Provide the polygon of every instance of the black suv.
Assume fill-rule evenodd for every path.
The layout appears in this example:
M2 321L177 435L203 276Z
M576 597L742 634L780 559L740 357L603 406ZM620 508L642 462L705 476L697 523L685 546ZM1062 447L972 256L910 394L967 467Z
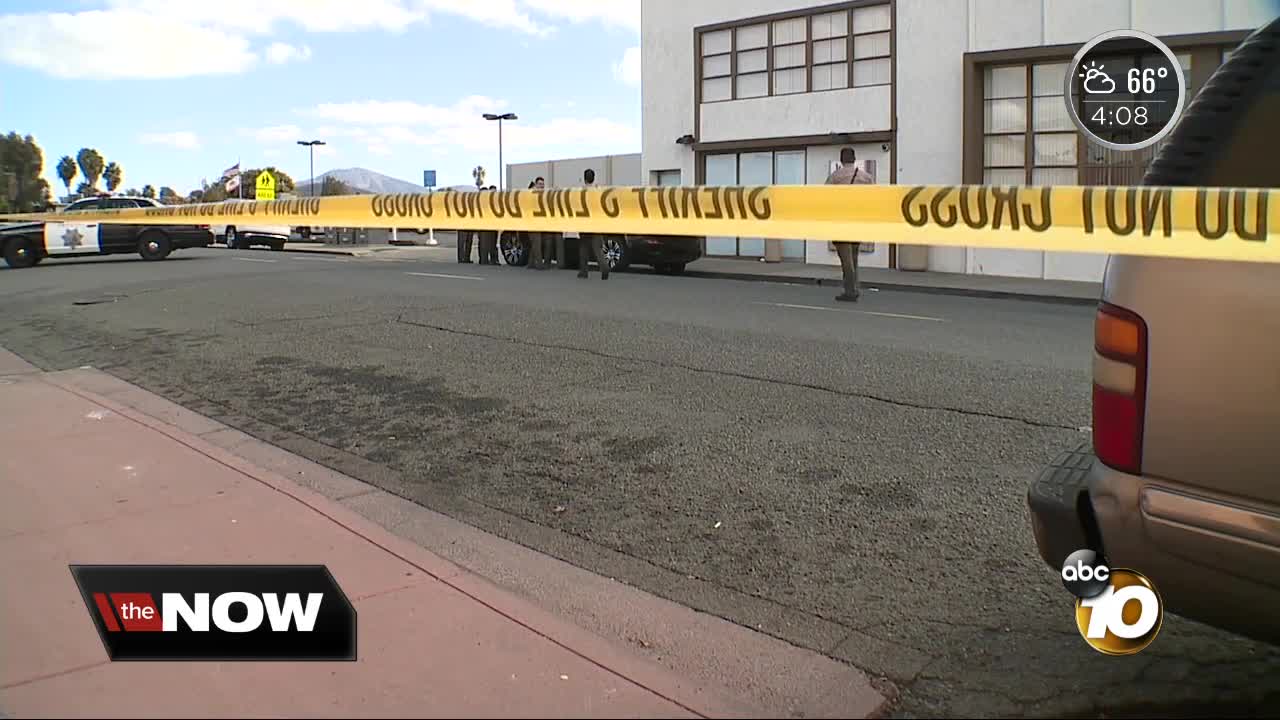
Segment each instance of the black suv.
M76 216L79 212L103 209L130 209L164 206L155 199L143 197L103 196L78 200L61 211L59 219L33 223L0 226L0 248L8 265L15 268L30 267L47 257L76 257L111 254L137 253L146 260L162 260L176 249L210 246L215 240L208 225L154 225L77 221Z
M675 275L683 272L687 264L701 258L701 238L676 236L627 235L603 235L602 248L611 270L622 271L633 265L650 265L658 273ZM528 232L504 231L500 239L500 250L506 265L523 266L528 263L529 253ZM557 259L558 251L563 248L565 262L557 264L566 269L577 269L578 263L579 239L552 235L555 240L548 249L550 259Z

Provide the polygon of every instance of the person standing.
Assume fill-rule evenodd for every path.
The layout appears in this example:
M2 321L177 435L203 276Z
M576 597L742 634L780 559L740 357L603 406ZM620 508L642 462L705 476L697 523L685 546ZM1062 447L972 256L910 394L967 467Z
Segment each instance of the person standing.
M607 280L609 275L609 264L603 253L603 245L602 238L598 233L579 232L579 278L589 278L588 270L590 258L593 254L598 264L602 280ZM590 189L595 189L595 174L593 169L589 168L584 171L583 179L585 188Z
M860 252L860 242L837 242L835 244L841 267L843 279L843 292L835 297L836 301L856 302L860 294L858 279L858 263ZM873 184L874 180L867 172L857 165L855 150L849 146L840 151L840 164L828 177L826 184L840 185L849 184Z
M480 257L479 264L486 264L495 265L499 264L498 257L498 230L478 230L479 238L479 253ZM496 186L491 185L487 188L482 188L481 191L496 192ZM487 201L488 197L481 201L483 202Z
M525 233L529 255L527 267L536 270L547 270L545 255L545 237L543 233L536 231L530 231ZM536 189L541 190L546 186L543 177L538 177L527 188L531 190Z
M475 231L468 229L456 229L457 243L457 260L459 264L472 263L471 257L473 242Z

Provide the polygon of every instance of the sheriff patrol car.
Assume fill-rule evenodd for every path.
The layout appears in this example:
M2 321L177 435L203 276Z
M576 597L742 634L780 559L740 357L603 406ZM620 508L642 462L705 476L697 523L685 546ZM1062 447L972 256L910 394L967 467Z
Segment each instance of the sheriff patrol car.
M106 224L75 220L78 212L105 209L163 207L157 200L145 197L101 196L78 200L60 211L59 220L0 226L0 243L6 263L13 268L31 267L48 257L75 257L110 254L137 253L146 260L162 260L176 249L210 246L215 238L208 226Z

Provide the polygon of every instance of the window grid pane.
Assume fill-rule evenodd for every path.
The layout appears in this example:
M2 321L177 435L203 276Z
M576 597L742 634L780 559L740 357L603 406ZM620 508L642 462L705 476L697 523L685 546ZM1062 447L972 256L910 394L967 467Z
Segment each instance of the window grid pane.
M731 52L731 37L729 29L720 31L710 32L702 34L702 52L704 56Z
M774 68L778 69L795 67L799 67L805 65L805 44L796 44L780 46L774 48Z
M853 65L853 86L885 85L891 83L891 64L889 59L879 59L855 61Z
M1048 168L1037 168L1032 170L1032 184L1036 186L1065 185L1075 185L1079 184L1077 167Z
M814 40L848 36L848 20L847 11L838 11L840 12L828 13L814 16L812 20L813 27L812 31Z
M1026 100L1022 98L984 100L984 133L995 133L1024 132L1026 128Z
M984 178L983 183L989 185L1025 185L1026 181L1025 170L1018 168L1013 169L999 168L987 168L984 172Z
M1070 118L1063 96L1056 96L1034 97L1032 110L1033 122L1033 129L1038 132L1049 131L1070 131L1074 129L1074 125ZM1011 102L1009 101L994 101L998 102Z
M847 40L842 38L815 42L813 44L813 58L814 64L823 64L833 62L844 62L847 58Z
M703 58L703 78L710 78L729 75L731 67L730 56L727 54Z
M740 74L752 73L767 70L767 50L761 49L738 53L737 64L737 72Z
M1025 167L1025 135L1011 135L987 136L984 139L984 167Z
M1056 95L1060 97L1063 93L1065 75L1068 63L1054 63L1052 64L1041 64L1033 66L1033 94L1038 97Z
M1018 97L1019 98L1026 97L1026 67L1021 66L988 67L985 71L984 98L989 99Z
M853 30L855 34L880 31L888 31L891 27L891 16L889 4L880 5L855 9L853 17Z
M1050 134L1038 133L1033 137L1034 153L1034 165L1039 166L1054 167L1077 166L1077 137L1075 133L1054 133Z
M886 57L890 55L890 37L889 32L869 35L854 36L854 59Z
M702 97L703 102L711 102L729 100L731 96L730 90L731 90L730 78L724 77L722 78L709 79L703 81Z
M757 73L741 74L736 77L736 97L740 99L744 98L761 97L767 95L768 89L768 74L763 72Z
M804 68L798 67L774 72L773 90L775 95L791 94L805 91L804 72Z
M812 68L812 89L816 91L821 90L839 89L848 87L848 64L842 62L816 65Z
M739 50L762 48L766 47L768 42L768 26L765 24L759 24L736 29L736 49Z
M801 17L785 20L775 21L773 25L773 44L780 45L806 41L806 18Z

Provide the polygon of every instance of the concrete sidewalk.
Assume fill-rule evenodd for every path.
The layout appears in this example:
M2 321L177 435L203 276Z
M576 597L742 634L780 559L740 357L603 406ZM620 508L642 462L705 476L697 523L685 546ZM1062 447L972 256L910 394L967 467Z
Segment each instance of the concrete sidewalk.
M85 388L120 382L91 368L44 374L0 348L0 558L10 578L0 589L0 714L7 716L107 716L626 717L748 717L761 713L720 688L701 685L549 613L377 525L340 504L131 406L117 389L108 398ZM67 567L71 564L234 563L325 564L358 610L358 661L353 663L110 663ZM181 425L218 433L218 423L172 408L159 414L186 413ZM867 686L861 704L844 708L865 716L885 701Z
M859 281L864 288L983 297L1023 299L1086 305L1096 304L1101 295L1101 283L953 273L904 271L882 268L859 268ZM722 258L702 258L687 266L686 275L697 277L807 284L838 288L843 285L839 265L832 266L791 262L767 263L752 259Z

